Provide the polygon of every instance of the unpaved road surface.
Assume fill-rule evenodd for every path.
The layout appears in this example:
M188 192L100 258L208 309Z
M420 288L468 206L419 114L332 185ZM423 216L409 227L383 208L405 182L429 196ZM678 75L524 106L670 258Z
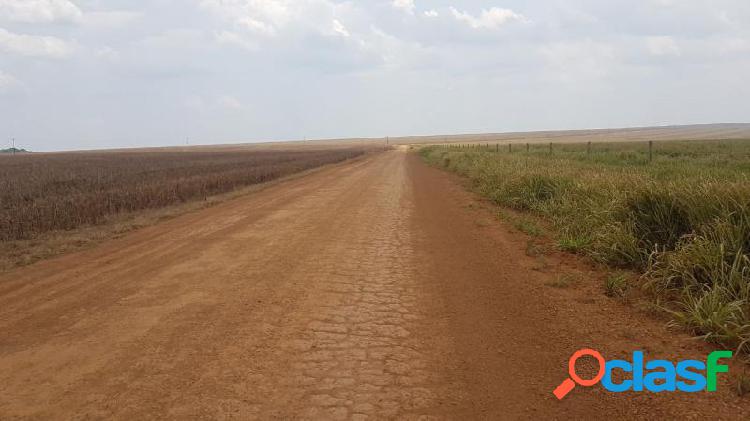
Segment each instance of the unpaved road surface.
M705 355L709 348L683 337L603 296L587 270L564 256L547 256L543 267L525 252L525 240L495 221L491 212L446 174L426 166L402 149L331 167L204 210L187 214L91 249L10 272L0 277L0 419L393 419L498 419L708 417L739 419L748 414L747 400L735 397L724 382L716 394L608 395L599 387L575 390L561 403L550 393L565 377L567 357L576 349L589 345L612 357L624 357L635 349L647 349L650 355L682 358ZM582 284L565 290L547 284L563 271L581 274Z

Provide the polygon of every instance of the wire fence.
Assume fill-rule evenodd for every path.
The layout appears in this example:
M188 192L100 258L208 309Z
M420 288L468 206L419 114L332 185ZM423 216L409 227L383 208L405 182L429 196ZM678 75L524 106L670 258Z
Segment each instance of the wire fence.
M541 149L546 149L550 154L554 153L557 148L563 151L570 151L571 147L585 145L585 150L587 154L591 154L594 150L593 146L596 142L574 143L557 143L553 142L545 143L536 142L516 143L508 142L503 144L499 143L466 143L444 144L433 145L439 147L448 149L469 150L473 149L475 150L498 153L503 152L511 153L521 151L528 153L532 152L532 144L534 147L534 152L538 152ZM637 145L642 148L642 151L648 155L648 160L653 162L654 152L654 140L622 143L612 142L600 142L599 145L620 145L624 144L633 145ZM610 152L610 150L605 150L604 152Z

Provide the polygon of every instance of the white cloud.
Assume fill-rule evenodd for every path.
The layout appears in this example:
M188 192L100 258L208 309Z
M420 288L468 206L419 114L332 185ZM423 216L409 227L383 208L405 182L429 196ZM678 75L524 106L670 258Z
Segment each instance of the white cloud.
M406 13L413 14L416 7L414 1L415 0L393 0L392 3L393 7L405 11Z
M341 36L346 37L344 38L350 37L350 34L347 28L337 19L333 19L332 24L333 28L333 32Z
M467 12L462 12L451 6L450 11L456 19L466 24L475 29L496 29L511 21L524 22L528 22L527 18L521 14L516 13L512 10L495 7L488 9L483 9L479 17L475 17Z
M263 35L275 35L279 29L287 25L306 8L308 2L297 4L290 0L201 0L201 6L220 17L232 22L239 28L245 29Z
M371 65L384 62L382 58L390 51L378 51L379 48L396 48L390 40L387 46L372 28L376 27L374 18L368 14L366 9L352 3L327 0L275 0L271 1L251 0L201 0L202 7L220 18L225 23L215 33L214 38L219 44L233 45L249 51L268 53L279 59L298 63L303 62L313 64L318 68L327 65L340 67L336 71L348 71L353 66Z
M228 95L224 95L219 98L217 102L219 106L226 109L237 110L242 109L243 107L242 103L236 98L232 96Z
M339 3L329 0L201 0L200 6L231 24L233 28L225 28L221 30L231 32L233 36L229 37L225 34L221 38L245 37L252 38L255 44L261 43L264 38L280 37L289 34L301 34L312 33L325 36L340 36L347 37L351 36L351 30L347 27L343 12L353 7L347 3Z
M5 92L9 90L14 87L19 85L19 81L11 75L0 71L0 93Z
M427 17L433 18L439 16L439 12L437 10L431 9L432 10L425 11L424 14Z
M647 48L650 54L656 56L677 56L681 55L681 50L674 38L667 36L653 36L646 39Z
M546 60L546 64L543 69L547 72L547 77L568 83L610 77L613 70L619 67L618 62L619 58L616 47L605 42L596 41L588 39L577 41L559 41L540 47L540 52Z
M96 29L117 29L125 27L131 24L138 19L142 17L142 14L137 12L121 10L112 10L110 11L102 11L86 12L83 16L82 23L88 27Z
M242 17L237 20L237 25L258 34L268 36L272 36L276 34L276 28L271 24L264 22L258 20L248 16Z
M75 4L68 0L0 0L0 20L28 23L79 22L84 14Z
M32 57L51 58L58 59L68 57L73 51L74 47L59 38L48 36L35 36L12 33L0 27L0 50L9 53L17 54Z
M257 51L259 48L259 44L255 41L246 37L239 33L232 31L228 31L219 31L214 34L214 38L217 43L225 45L231 45L235 46L251 51Z
M112 62L116 62L120 60L120 56L119 52L112 48L107 46L94 50L94 55L98 58L107 61Z
M717 50L724 54L735 55L741 55L745 54L750 53L750 39L746 38L731 38L727 39L723 39L718 41L718 45Z
M140 41L140 44L146 47L160 49L164 51L179 50L193 47L201 43L205 40L205 36L204 32L194 29L167 29L160 33L146 37Z

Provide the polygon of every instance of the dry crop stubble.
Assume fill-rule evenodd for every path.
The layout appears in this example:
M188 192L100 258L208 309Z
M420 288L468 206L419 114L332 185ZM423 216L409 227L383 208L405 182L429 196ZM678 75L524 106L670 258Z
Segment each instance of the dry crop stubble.
M309 170L360 156L375 149L367 146L347 147L228 150L206 150L110 151L0 156L0 248L5 256L1 266L6 269L21 264L25 264L137 228L149 219L157 220L179 211L174 207L194 208L200 204L209 203L213 197Z

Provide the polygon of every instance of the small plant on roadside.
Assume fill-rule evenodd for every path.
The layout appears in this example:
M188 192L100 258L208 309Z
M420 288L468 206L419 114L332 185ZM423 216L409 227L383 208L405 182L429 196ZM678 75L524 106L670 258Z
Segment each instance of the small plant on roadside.
M728 291L723 287L718 286L699 293L685 292L677 310L669 310L673 317L672 325L683 327L709 342L724 345L732 345L738 347L738 351L748 351L748 344L750 344L750 325L747 321L743 301L732 301L727 298Z
M589 239L581 237L569 236L563 236L558 239L557 244L560 250L572 253L576 253L581 252L587 248L590 243Z
M624 274L612 274L605 279L605 293L608 297L619 298L624 297L628 287L628 277Z
M533 221L525 217L521 217L514 222L514 227L520 231L524 232L524 233L533 237L538 237L542 235L542 231L540 227Z

